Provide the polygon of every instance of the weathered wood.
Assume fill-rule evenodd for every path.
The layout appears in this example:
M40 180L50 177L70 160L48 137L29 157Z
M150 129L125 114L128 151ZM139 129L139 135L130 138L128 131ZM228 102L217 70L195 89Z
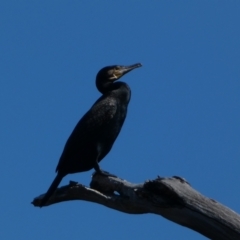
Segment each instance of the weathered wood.
M180 177L164 178L159 177L155 180L146 182L142 184L133 184L119 178L107 177L95 174L90 184L90 188L71 181L69 185L59 188L51 198L46 206L64 201L77 200L83 200L97 203L119 211L131 214L135 214L152 213L160 215L172 221L184 226L192 229L211 239L225 240L227 239L235 240L240 239L240 215L212 199L207 198L192 188L186 180ZM39 206L41 200L44 195L41 195L33 200L32 205Z

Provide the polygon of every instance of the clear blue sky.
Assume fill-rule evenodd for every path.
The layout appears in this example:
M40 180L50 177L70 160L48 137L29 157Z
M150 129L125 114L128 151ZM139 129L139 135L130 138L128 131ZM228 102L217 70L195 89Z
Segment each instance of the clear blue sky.
M107 65L118 64L124 65L141 62L144 66L121 78L132 88L132 97L126 122L111 152L101 163L102 168L131 182L138 183L161 176L171 176L176 175L186 178L195 189L239 212L240 152L240 18L240 1L141 1L8 1L0 2L0 73L1 91L0 98L1 120L0 148L1 168L1 195L0 238L9 240L30 239L40 240L45 239L85 239L89 240L102 239L143 239L206 239L199 234L156 215L127 215L96 204L80 201L57 204L41 209L33 207L30 203L33 198L46 191L55 176L55 168L66 140L77 122L100 95L95 86L95 76L99 69ZM61 185L68 184L70 179L88 185L93 171L84 173L71 175L65 178Z

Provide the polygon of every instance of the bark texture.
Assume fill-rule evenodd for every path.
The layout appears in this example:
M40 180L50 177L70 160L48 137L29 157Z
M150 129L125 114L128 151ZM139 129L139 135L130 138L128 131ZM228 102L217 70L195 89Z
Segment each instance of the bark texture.
M65 201L82 200L94 202L119 211L131 214L138 214L151 213L160 215L176 223L196 231L210 239L225 240L229 239L234 240L240 239L240 215L214 200L204 196L190 186L190 185L185 179L176 176L169 178L158 177L157 179L140 184L133 184L117 177L107 177L96 174L94 174L89 188L75 182L69 182L71 183L58 189L45 206ZM33 200L32 205L39 206L44 194Z

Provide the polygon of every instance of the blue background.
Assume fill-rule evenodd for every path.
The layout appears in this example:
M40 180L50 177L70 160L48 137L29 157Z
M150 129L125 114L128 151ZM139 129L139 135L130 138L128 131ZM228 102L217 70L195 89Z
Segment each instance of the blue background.
M128 1L9 1L0 2L0 74L1 90L0 99L1 121L0 139L1 179L1 198L0 235L1 239L113 239L205 239L202 235L171 222L159 216L150 214L140 215L129 215L92 203L80 201L62 203L41 209L33 207L30 203L35 197L45 192L55 176L54 171L66 140L77 122L100 95L95 86L95 76L99 69L107 65L118 64L126 65L141 62L144 66L121 78L132 88L132 97L127 118L121 133L112 150L101 164L102 168L131 182L138 183L161 176L171 176L176 175L186 178L193 187L205 195L222 203L235 211L240 212L239 176L240 140L240 80L240 1ZM84 173L67 176L60 185L68 184L70 179L89 185L92 171Z

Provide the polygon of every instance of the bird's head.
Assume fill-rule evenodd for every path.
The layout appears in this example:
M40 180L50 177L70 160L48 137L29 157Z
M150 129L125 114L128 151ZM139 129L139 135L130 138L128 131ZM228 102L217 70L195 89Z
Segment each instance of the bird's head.
M121 66L117 65L109 66L102 68L98 73L96 77L96 85L99 91L103 93L108 90L111 86L113 82L117 81L119 79L124 75L134 69L143 66L139 63L128 66Z

